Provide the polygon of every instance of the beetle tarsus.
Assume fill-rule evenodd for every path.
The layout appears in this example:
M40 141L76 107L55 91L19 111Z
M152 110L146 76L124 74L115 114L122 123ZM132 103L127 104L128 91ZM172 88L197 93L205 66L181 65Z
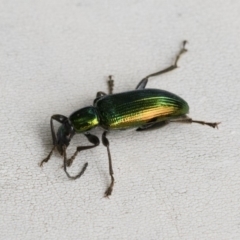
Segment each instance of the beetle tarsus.
M187 53L187 48L186 50L185 46L187 43L186 39L185 41L184 39L182 48L176 57L173 67L173 69L177 68L178 67L177 65L179 58L180 60L181 55L185 53L186 51Z
M114 80L112 79L112 75L109 75L108 86L109 90L109 94L113 94Z
M186 39L184 42L183 40L183 45L181 49L177 55L175 59L174 64L162 70L149 75L144 78L140 81L136 87L136 89L145 89L146 86L148 82L148 79L151 77L158 76L162 74L166 73L178 68L177 64L182 54L183 54L188 51L187 50L185 47L185 46L187 43Z
M96 138L96 136L89 133L87 133L83 134L89 139L87 140L95 145L85 146L79 146L77 147L75 153L72 155L73 156L66 161L66 166L69 167L70 167L78 154L80 152L84 150L87 150L95 147L99 145L100 141L99 140L97 136Z
M71 158L68 159L66 163L67 167L70 167L72 164L74 160L78 153L78 150L76 150L76 151Z
M175 120L170 120L170 122L188 123L197 123L203 125L207 125L213 128L218 128L218 125L222 122L209 122L194 120L188 117L183 117L185 118L173 119Z
M50 152L47 157L40 162L39 166L41 167L44 165L42 164L48 162L51 157L53 153L53 151L54 151L56 146L53 146L52 150Z
M74 159L71 158L67 160L67 167L70 167L72 164Z
M111 194L113 189L114 183L114 178L111 174L111 184L110 185L105 192L105 197L109 197Z
M213 128L217 128L218 130L218 125L222 122L211 122L197 121L193 120L190 122L197 123L204 125L207 125Z

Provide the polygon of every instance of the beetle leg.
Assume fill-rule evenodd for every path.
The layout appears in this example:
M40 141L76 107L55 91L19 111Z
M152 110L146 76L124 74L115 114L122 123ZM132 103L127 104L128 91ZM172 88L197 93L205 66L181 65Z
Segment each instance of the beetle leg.
M170 122L174 122L189 123L197 123L203 125L207 125L214 128L218 128L218 125L222 122L209 122L194 120L188 117L184 118L181 118L173 120L170 120Z
M112 79L112 75L109 75L108 86L109 94L112 94L113 92L114 80ZM98 93L97 91L96 98L97 98L107 95L109 95L104 92L100 91Z
M95 145L87 146L78 146L74 154L73 155L70 159L67 159L66 152L66 148L65 146L64 153L64 163L63 167L66 174L70 179L74 179L74 180L81 177L81 176L85 171L88 165L88 163L85 163L81 171L75 176L71 176L67 171L67 167L71 166L72 163L75 158L80 151L87 150L98 146L100 142L98 138L94 135L87 133L83 134L89 139L87 140Z
M66 146L63 146L63 150L64 162L64 170L66 174L69 178L74 180L81 177L81 176L85 171L88 165L88 163L85 163L80 172L75 176L71 176L67 171L67 161L66 150Z
M109 75L108 86L109 90L109 94L113 94L114 80L112 79L112 75Z
M87 140L95 145L87 146L79 146L77 147L75 152L70 159L67 160L67 167L70 167L72 164L77 155L80 151L87 150L95 147L99 145L100 141L99 140L97 136L96 138L96 136L89 133L85 133L84 135L89 139Z
M42 164L48 162L52 155L54 150L55 150L56 146L55 144L52 149L46 158L41 161L39 165L41 167L44 165Z
M148 78L160 75L167 72L171 71L177 68L178 67L177 65L178 61L183 53L184 53L188 50L185 47L185 46L187 42L186 39L184 42L183 40L183 45L181 49L177 55L175 59L174 64L162 70L155 73L149 75L142 79L138 84L136 88L137 89L144 89L146 86L148 82Z
M101 91L99 91L98 93L97 91L96 98L97 98L107 95L107 94Z
M52 155L57 145L57 139L53 124L53 120L58 121L56 122L62 123L68 118L62 115L60 115L56 114L58 115L53 115L50 120L51 131L53 144L53 148L52 149L46 158L41 161L39 165L41 166L39 167L42 167L44 162L48 162Z
M109 173L111 177L111 183L110 185L105 192L105 197L107 197L111 195L113 189L114 183L114 179L113 174L114 174L112 166L112 162L109 146L109 142L107 138L106 137L107 131L104 131L102 135L102 142L105 147L107 147L108 156L109 164Z
M159 121L161 122L149 123L148 125L148 123L136 129L136 131L145 131L154 130L165 126L170 122L168 121Z

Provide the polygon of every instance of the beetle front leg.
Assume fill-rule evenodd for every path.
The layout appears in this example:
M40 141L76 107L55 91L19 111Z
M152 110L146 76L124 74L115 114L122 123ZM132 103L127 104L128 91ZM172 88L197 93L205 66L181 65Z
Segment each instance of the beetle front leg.
M54 150L55 150L56 146L55 144L52 149L46 158L41 161L39 165L41 167L44 165L42 164L48 162L52 155Z
M171 71L177 68L178 68L177 64L180 58L183 53L187 52L187 48L186 50L185 46L187 42L186 39L184 42L183 40L183 45L181 49L177 55L175 59L174 64L162 70L155 73L151 74L147 76L139 82L136 88L137 89L144 89L146 86L148 82L148 79L151 77L157 76Z
M48 162L51 157L53 153L53 152L57 146L57 139L53 124L53 120L58 121L56 122L62 123L67 120L67 117L66 117L62 115L56 114L57 115L53 115L50 119L51 134L52 134L53 147L52 149L46 158L41 161L39 165L41 166L39 167L42 167L44 162L45 163Z
M100 141L99 140L97 136L96 138L96 136L89 133L88 133L83 134L87 137L88 141L94 144L95 145L87 146L79 146L77 147L75 152L70 159L67 160L67 167L70 167L72 164L78 153L84 150L87 150L95 147L99 145Z
M182 118L171 120L169 121L172 122L187 123L197 123L203 125L207 125L214 128L218 128L218 125L222 122L208 122L196 120L194 120L188 117L184 118Z
M114 174L112 166L112 162L109 146L109 142L107 138L106 137L107 131L103 131L105 132L102 135L102 141L104 146L107 147L108 156L109 164L109 173L111 177L111 183L110 185L105 192L105 197L107 197L111 195L113 189L114 183L114 179L113 174Z
M85 171L88 165L88 163L85 163L80 172L75 176L71 176L67 171L67 159L66 150L66 146L63 146L63 150L64 162L64 170L66 174L68 177L69 178L75 180L78 178L80 178Z
M89 139L87 140L95 145L85 146L78 146L75 152L71 158L69 159L67 159L66 153L66 149L65 147L64 154L64 170L66 174L70 179L74 179L74 180L81 177L81 176L85 171L88 165L88 163L85 163L80 172L75 176L71 176L67 171L67 167L71 166L78 153L81 151L90 149L98 146L100 142L98 138L96 136L89 133L85 133L87 134L83 134Z

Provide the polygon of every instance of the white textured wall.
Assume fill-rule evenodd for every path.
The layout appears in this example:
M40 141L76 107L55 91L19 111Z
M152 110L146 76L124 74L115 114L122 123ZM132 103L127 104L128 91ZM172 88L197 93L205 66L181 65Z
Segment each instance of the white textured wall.
M1 0L0 5L0 142L0 239L157 239L218 239L240 239L240 90L240 2L221 0L204 1L154 0L145 1L131 0L120 1L60 0L33 1L29 0ZM184 38L190 42L186 47L190 50L181 60L179 69L164 76L152 79L148 86L172 91L187 100L190 106L190 116L196 119L222 122L218 131L201 125L173 124L159 130L148 132L113 132L109 134L116 183L113 194L109 200L102 197L109 182L106 148L102 146L80 154L70 172L76 172L86 160L90 165L81 180L69 181L61 168L62 160L56 153L42 169L37 165L51 150L50 116L55 113L67 115L77 109L91 104L97 91L107 91L106 78L110 73L114 75L116 92L131 90L146 75L167 66L172 62ZM83 136L76 136L68 152L73 152L76 146L88 143ZM101 129L95 129L94 133L101 137Z

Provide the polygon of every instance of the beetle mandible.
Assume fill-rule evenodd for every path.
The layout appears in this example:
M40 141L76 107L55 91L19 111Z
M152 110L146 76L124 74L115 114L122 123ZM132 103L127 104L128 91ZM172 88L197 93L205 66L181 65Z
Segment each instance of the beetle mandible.
M112 180L105 193L106 198L112 194L114 183L112 160L109 147L109 142L106 136L109 131L136 128L136 131L145 131L159 128L171 122L190 123L196 123L209 126L214 128L218 126L219 122L207 122L194 120L186 116L189 111L189 107L186 101L174 94L163 90L155 89L146 89L149 77L154 77L173 70L177 68L178 61L181 55L187 51L185 47L187 41L183 41L182 47L176 57L173 65L162 70L149 75L141 80L133 91L119 93L113 94L113 81L112 76L109 76L108 84L109 88L109 94L102 92L98 92L92 106L85 107L78 110L73 113L68 117L62 115L56 114L51 117L50 123L53 145L53 147L49 154L40 164L41 167L45 161L47 163L56 148L63 157L64 161L64 170L67 176L71 179L75 179L80 178L87 168L88 163L84 164L81 170L76 176L71 176L66 169L71 166L78 153L81 151L93 148L98 146L100 142L98 137L88 132L96 126L102 127L104 131L102 135L102 143L107 149L109 165L109 174ZM71 158L67 158L66 150L72 138L77 133L81 133L85 135L88 140L93 145L83 146L78 146ZM53 119L61 124L56 135L53 124Z

